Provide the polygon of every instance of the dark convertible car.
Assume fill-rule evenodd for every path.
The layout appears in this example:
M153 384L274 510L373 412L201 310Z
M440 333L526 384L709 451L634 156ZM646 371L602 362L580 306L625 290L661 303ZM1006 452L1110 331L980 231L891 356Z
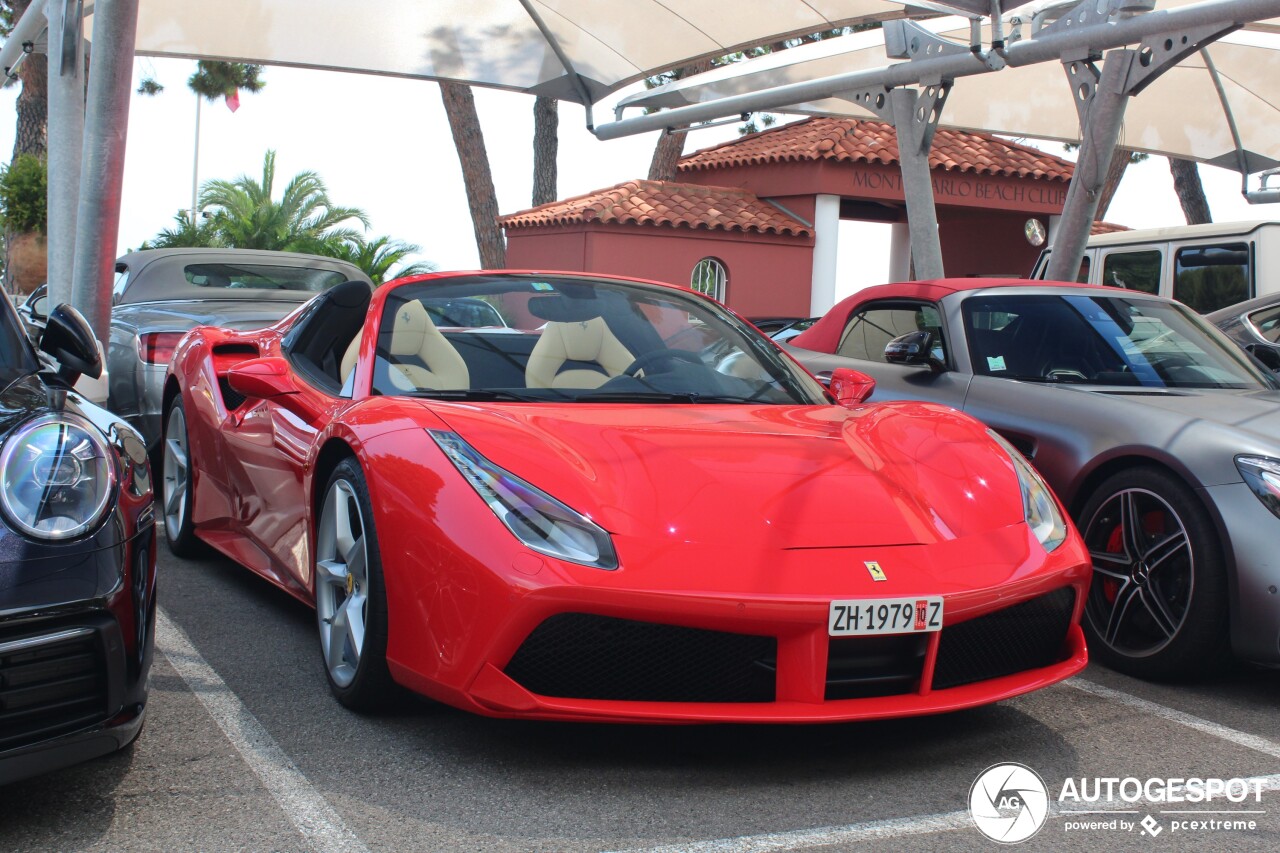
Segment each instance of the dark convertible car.
M51 312L39 346L59 364L56 372L43 366L8 300L0 299L0 576L0 785L118 750L136 739L143 723L155 620L155 537L152 483L145 448L139 435L123 421L69 390L80 373L96 376L101 372L101 358L85 320L66 305Z

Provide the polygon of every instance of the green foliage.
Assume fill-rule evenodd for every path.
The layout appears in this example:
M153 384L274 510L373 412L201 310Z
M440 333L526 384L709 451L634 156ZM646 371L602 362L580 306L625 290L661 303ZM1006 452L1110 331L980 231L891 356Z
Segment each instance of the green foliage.
M152 77L146 77L141 80L137 89L135 90L137 94L147 96L154 96L163 91L165 87Z
M233 181L211 180L203 185L199 198L200 209L208 211L211 223L225 245L231 247L330 254L357 233L344 226L354 219L367 228L367 215L359 209L334 205L328 195L327 187L314 171L304 171L290 180L278 201L272 198L275 175L275 151L267 151L261 181L244 174Z
M197 70L188 80L189 88L211 102L240 90L256 93L266 85L261 78L262 66L240 63L200 60L197 65Z
M433 264L421 262L402 267L392 274L391 269L420 248L414 244L386 237L367 239L361 231L346 225L354 220L366 229L369 221L361 209L333 205L323 180L313 171L304 171L290 180L279 200L272 198L275 181L275 151L266 152L261 180L243 175L231 181L211 180L202 185L199 202L203 212L198 222L193 222L190 211L181 211L175 218L175 227L162 231L141 248L216 247L301 252L348 260L366 272L376 284L393 278L434 270Z
M21 154L0 171L0 221L7 230L22 232L36 231L46 234L47 224L47 166L45 160L30 154Z
M390 280L434 271L437 267L429 262L417 262L403 266L391 274L391 269L411 254L417 253L421 249L417 245L383 236L370 240L358 235L353 239L349 240L331 256L348 261L365 272L376 286Z
M193 222L191 212L183 210L175 216L176 228L162 230L154 239L143 242L140 249L177 248L212 248L224 246L212 222L206 219L197 224Z

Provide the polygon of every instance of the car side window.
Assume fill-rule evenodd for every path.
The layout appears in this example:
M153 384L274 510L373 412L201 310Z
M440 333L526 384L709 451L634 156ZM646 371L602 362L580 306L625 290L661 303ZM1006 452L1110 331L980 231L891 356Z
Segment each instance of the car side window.
M1182 247L1175 253L1173 297L1200 313L1207 313L1250 298L1252 278L1249 245L1244 243Z
M850 317L837 349L837 354L850 358L885 363L885 345L898 336L919 331L928 331L934 335L932 355L940 361L946 361L946 351L941 325L941 314L935 306L928 304L894 303L867 306Z
M1257 311L1248 316L1248 321L1259 336L1272 343L1280 344L1280 306L1276 306Z
M1104 257L1101 284L1109 286L1125 288L1152 294L1158 293L1161 276L1162 252L1157 250L1111 252Z

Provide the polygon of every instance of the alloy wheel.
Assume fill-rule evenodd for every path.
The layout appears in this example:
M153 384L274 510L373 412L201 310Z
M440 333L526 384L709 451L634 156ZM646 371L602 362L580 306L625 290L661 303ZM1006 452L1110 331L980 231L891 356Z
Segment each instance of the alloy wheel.
M1128 657L1145 657L1159 652L1177 637L1189 614L1195 587L1195 560L1187 527L1172 506L1157 493L1136 487L1117 491L1104 501L1088 521L1084 536L1095 570L1085 613L1095 634L1113 650Z
M167 537L171 542L179 539L182 533L189 497L189 479L188 442L184 412L181 406L176 405L171 408L165 431L163 455L164 520Z
M316 535L316 563L315 576L317 617L323 656L331 678L338 687L347 687L355 679L363 650L368 613L368 555L364 536L365 526L359 503L352 485L347 480L336 480L330 487L325 499Z

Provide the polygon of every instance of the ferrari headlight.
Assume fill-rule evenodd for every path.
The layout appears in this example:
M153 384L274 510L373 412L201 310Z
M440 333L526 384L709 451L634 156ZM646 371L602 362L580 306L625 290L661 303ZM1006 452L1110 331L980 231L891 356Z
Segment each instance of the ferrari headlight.
M1026 522L1047 552L1051 552L1064 542L1067 535L1067 525L1048 486L1020 452L994 431L988 429L988 434L1002 446L1012 460L1019 480Z
M617 569L618 562L609 534L590 519L513 474L493 464L455 433L439 430L428 430L429 434L468 482L515 537L531 549L556 558L608 570Z
M94 528L106 514L115 491L116 469L112 451L100 431L90 423L70 414L58 413L37 417L18 427L5 442L0 455L0 479L4 488L0 495L0 507L8 521L27 536L48 540L66 540L82 535Z
M1246 483L1262 502L1273 514L1280 516L1280 461L1263 457L1240 456L1235 459L1236 465Z

